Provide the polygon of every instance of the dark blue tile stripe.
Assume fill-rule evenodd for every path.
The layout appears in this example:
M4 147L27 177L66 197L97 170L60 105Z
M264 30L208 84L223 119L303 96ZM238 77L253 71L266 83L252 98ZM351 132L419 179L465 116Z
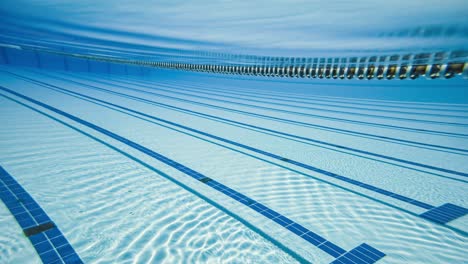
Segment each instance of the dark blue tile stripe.
M325 242L319 245L318 247L320 248L331 255L335 257L338 257L343 254L347 252L346 251L339 247L333 244L328 241L325 241Z
M49 228L45 231L30 235L28 237L35 248L41 259L45 263L83 263L75 251L61 232L38 204L34 200L9 173L0 166L0 197L22 228L26 235L31 230L43 226L44 224L54 226Z
M330 264L369 264L374 263L384 257L385 255L384 253L364 243L344 254L343 254Z
M293 233L301 237L313 245L317 246L324 251L329 254L336 257L346 252L346 251L333 243L324 239L321 243L318 244L310 242L309 236L310 237L322 238L317 234L316 234L288 218L258 202L214 180L211 180L204 183L214 189L225 194L233 199L245 204L257 212L261 213L267 210L271 214L262 214L290 230L293 229ZM205 179L207 177L181 164L143 146L127 139L103 128L58 109L41 102L8 89L0 86L0 89L24 99L70 119L121 142L150 156L186 174L199 181ZM287 228L293 225L294 227ZM46 231L47 236L49 231Z
M468 209L453 204L447 203L435 208L433 208L433 209L423 213L419 216L439 223L444 224L456 219L465 215L468 213Z
M228 108L210 104L190 100L152 92L151 92L114 84L108 84L124 89L152 95L178 101L185 102L192 104L200 105L211 108L223 110L225 111L239 113L245 115L254 116L265 119L274 120L285 123L291 123L299 125L334 131L340 133L359 135L359 136L368 137L397 142L405 144L415 145L461 152L468 152L468 149L462 149L414 141L383 136L361 132L343 129L296 121L250 112ZM64 81L86 86L116 94L120 94L120 93L101 88L91 85L55 76L51 76L47 74L41 73L50 77L63 80ZM9 72L21 78L22 76ZM152 101L157 104L164 105L163 104ZM130 95L121 94L125 97ZM154 89L153 87L149 87L147 88ZM142 85L136 85L139 86L146 87ZM181 107L180 110L184 111ZM171 106L167 105L165 106L169 107ZM215 118L215 116L209 116ZM187 110L189 112L193 111ZM200 113L202 115L206 114ZM224 120L230 122L226 119Z
M276 159L285 162L334 178L381 194L428 210L433 209L435 206L401 195L361 182L356 180L327 171L299 162L282 157L275 154L252 147L227 139L217 136L198 130L150 115L125 107L102 100L86 95L39 81L34 80L26 77L18 76L21 78L27 79L40 85L50 87L64 92L73 94L95 101L108 105L146 117L155 120L187 130L202 135L224 142ZM96 88L96 89L109 91L105 89ZM441 221L436 221L437 223L441 223ZM430 220L431 218L424 217ZM142 97L141 100L145 100Z

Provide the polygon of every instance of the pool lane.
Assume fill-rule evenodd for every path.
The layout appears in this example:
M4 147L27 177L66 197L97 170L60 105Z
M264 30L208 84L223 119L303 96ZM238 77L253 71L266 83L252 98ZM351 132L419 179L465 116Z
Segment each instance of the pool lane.
M261 127L216 116L206 114L158 102L139 97L117 92L87 84L78 82L71 80L58 77L53 77L47 74L43 75L88 87L90 89L97 90L143 102L173 109L192 114L194 114L243 126L255 129L273 133L280 135L320 144L337 148L341 150L346 150L361 154L368 155L414 166L460 176L464 177L468 177L468 173L443 168L412 161L389 156L349 147L342 145L335 144L300 136L295 135ZM72 91L65 89L24 76L9 72L11 74L20 78L31 81L51 86L55 88L72 92Z
M299 162L282 157L275 154L258 149L214 135L185 126L144 113L138 111L89 96L35 80L28 78L26 78L40 85L52 87L51 89L56 89L80 96L101 103L108 105L146 117L158 121L178 127L199 134L224 142L279 160L310 170L314 171L319 173L351 184L398 200L428 210L419 215L424 218L440 224L445 224L458 218L462 217L468 213L466 208L449 203L445 203L438 207L392 192L340 175L324 170Z
M233 90L245 93L249 95L256 94L282 100L286 98L292 98L296 102L308 103L320 101L331 103L334 103L329 106L342 107L346 105L353 107L366 105L376 107L385 111L390 107L393 111L395 108L428 111L436 111L460 113L468 111L468 104L454 104L425 102L370 99L354 97L346 97L328 96L304 93L303 91L292 91L284 92L284 84L289 84L289 81L285 82L280 80L240 79L236 78L230 78L211 75L212 76L195 74L189 75L186 73L178 76L188 76L188 78L177 78L177 84L189 83L190 85L199 84L203 86L203 89L218 91L227 91L232 92ZM154 85L154 79L150 80L138 78L131 76L112 75L112 79L132 81ZM329 83L312 83L321 87L340 86L354 86L357 84ZM296 85L309 89L311 84L310 82L295 82ZM244 80L254 81L255 87L246 87ZM215 81L222 80L224 84L221 86ZM170 78L164 78L163 80L174 81ZM367 85L375 88L375 83ZM99 74L87 73L90 75L99 76ZM231 81L228 83L223 81L227 79ZM360 88L366 84L358 84ZM159 75L157 80L164 76ZM384 85L377 87L386 87ZM264 90L266 86L268 90ZM376 110L372 107L372 111ZM394 85L389 87L395 87Z
M276 104L276 101L281 102L288 102L295 103L290 107L295 107L303 105L309 105L311 104L325 107L324 110L345 109L349 109L353 110L373 113L378 112L392 114L426 116L447 118L460 119L468 119L466 116L454 114L442 114L437 112L433 113L426 110L426 112L419 112L403 111L392 109L387 109L363 107L364 103L358 103L358 105L353 105L322 103L322 99L314 98L309 101L302 101L306 99L301 97L301 100L297 100L287 99L289 96L283 96L275 97L270 94L268 95L263 94L259 95L253 91L235 92L241 90L238 86L236 90L231 89L234 87L220 87L222 86L210 87L208 83L186 83L180 80L169 82L166 80L157 84L163 84L170 89L174 87L176 91L180 89L184 90L191 91L221 95L230 94L247 98L258 98L268 100L266 102ZM136 80L130 79L126 76L112 76L112 80L129 84L139 84L155 85L152 83L147 80Z
M314 114L282 109L275 108L266 106L262 106L257 104L250 104L237 101L228 100L219 98L215 98L178 91L177 94L180 96L187 96L191 98L197 98L203 100L212 101L229 104L237 106L263 110L284 114L297 116L301 116L313 118L316 118L320 120L329 120L334 122L343 123L348 123L355 124L363 126L380 127L390 129L413 132L422 133L445 135L446 136L464 137L468 136L468 134L449 131L436 130L427 128L420 128L414 127L414 123L412 126L395 125L371 122L369 121L360 121L364 119L362 118L359 120L321 115ZM158 90L165 92L173 93L173 91L167 90L160 87L162 86L158 86ZM468 126L467 124L457 124L457 126L465 127ZM83 77L83 79L87 79L87 77Z
M291 108L295 109L295 108L313 112L327 112L342 115L342 114L352 116L364 117L402 121L413 123L419 123L460 126L467 127L468 123L462 123L458 121L448 122L450 121L420 119L397 116L382 115L360 112L353 112L341 110L312 107L309 105L318 105L315 103L303 106L296 104L286 104L283 100L279 100L276 102L253 99L248 95L241 95L244 97L239 97L239 95L231 96L229 91L222 91L221 94L201 89L174 84L174 85L162 83L158 83L159 90L171 92L178 92L180 91L189 92L189 96L200 94L212 96L215 101L218 98L229 98L231 99L256 103L263 105L272 105L279 110L285 110ZM118 82L129 84L135 84L135 83L123 81ZM463 116L456 116L461 119L467 119ZM307 112L298 112L304 114L310 114ZM453 118L450 116L445 116L445 118ZM283 107L285 108L278 108L278 106Z
M59 229L40 206L18 182L0 165L0 197L9 210L13 215L23 230L25 236L30 240L40 257L43 263L66 263L75 264L83 263L78 255L68 241L63 235Z
M349 134L362 137L399 143L400 144L404 144L415 145L423 147L435 148L443 150L454 151L468 153L468 149L459 148L452 146L442 146L442 145L426 143L418 141L392 137L352 130L328 126L282 118L275 116L267 115L254 112L245 111L237 109L191 100L163 94L155 92L155 88L148 88L150 91L132 88L117 84L112 84L113 86L128 90L133 91L171 100L198 105L214 109L250 116L263 119L271 120L282 123L291 124L299 126L308 127L345 134ZM137 86L144 88L144 85L138 84ZM53 78L61 78L55 76ZM101 79L99 82L103 82Z
M257 227L261 222L250 216L249 208L242 208L240 212L233 212L228 209L235 201L225 201L194 189L199 184L186 178L182 172L175 173L174 169L144 155L124 150L126 146L120 144L112 145L100 138L105 136L92 135L74 124L70 124L36 108L21 99L16 100L0 92L1 105L6 107L8 115L0 116L9 132L5 137L7 154L2 157L14 168L22 164L26 165L25 180L34 183L31 191L44 195L42 199L59 196L59 200L47 205L61 223L67 225L85 259L89 261L99 258L107 263L122 263L131 260L144 263L160 263L162 259L177 259L184 263L216 262L220 259L264 263L308 263L324 257L331 262L331 257L315 249L305 258L290 249L295 247L276 240L275 235L287 233L287 229L267 232ZM5 254L7 259L15 259L19 248ZM6 209L8 224L14 223L14 219ZM44 150L41 155L33 154L38 150ZM5 242L18 237L8 237ZM28 261L17 261L13 263L25 263ZM194 245L194 240L203 244ZM109 239L117 243L108 244ZM232 249L236 249L236 254L232 255ZM35 172L39 168L38 179ZM11 243L11 248L19 243ZM277 225L269 222L270 227ZM300 251L304 256L304 247ZM167 254L168 247L172 251ZM101 199L95 199L97 194Z
M95 125L82 119L65 112L41 102L0 86L0 89L63 116L108 136L150 156L182 172L221 193L249 207L286 228L293 233L337 259L337 261L351 260L356 258L363 263L374 263L385 256L384 253L364 243L347 252L345 250L292 220L256 201L220 183L173 160L134 142L101 127ZM366 257L360 257L360 254Z

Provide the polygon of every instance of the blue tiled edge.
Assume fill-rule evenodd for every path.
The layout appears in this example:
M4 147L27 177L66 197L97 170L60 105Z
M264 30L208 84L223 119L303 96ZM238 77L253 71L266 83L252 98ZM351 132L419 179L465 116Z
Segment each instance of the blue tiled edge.
M467 214L468 213L468 209L449 203L447 203L423 213L420 216L429 220L439 223L444 224L463 216Z
M0 166L0 197L9 210L13 215L36 250L43 263L83 263L75 251L61 232L38 204L34 200L10 174Z
M386 255L382 252L364 243L346 253L342 255L332 262L330 264L371 264L376 262Z
M345 250L311 231L288 218L258 202L212 179L181 164L143 146L135 142L129 140L110 131L77 117L56 108L8 89L0 86L0 89L15 95L35 104L39 105L56 113L66 117L121 142L146 154L180 171L201 182L207 181L203 183L222 193L260 213L274 221L305 240L311 244L317 247L336 258L348 253ZM362 244L367 246L371 251L380 252L376 249L366 244ZM44 232L47 234L51 230ZM266 215L264 212L268 212Z

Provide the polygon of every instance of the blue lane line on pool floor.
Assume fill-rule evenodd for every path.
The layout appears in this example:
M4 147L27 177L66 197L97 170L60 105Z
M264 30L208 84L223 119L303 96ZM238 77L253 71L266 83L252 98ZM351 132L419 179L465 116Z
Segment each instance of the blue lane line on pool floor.
M45 212L18 182L5 170L0 165L0 197L23 230L24 234L27 236L35 248L43 263L83 263L78 255L58 228L48 216Z
M468 134L457 133L453 132L441 131L426 129L393 125L388 124L376 123L369 122L335 117L310 114L288 110L284 110L268 107L238 102L231 101L222 99L215 99L198 95L189 94L182 92L177 92L179 94L204 100L214 101L248 107L266 110L277 112L290 114L295 115L312 117L321 119L330 120L338 122L343 122L362 125L366 126L379 127L398 130L418 132L422 133L437 134L449 136L459 136L464 137L468 136ZM158 86L158 90L167 91L167 90ZM139 86L145 87L146 86L140 84ZM150 89L155 89L150 87L146 87ZM85 77L82 78L90 80ZM169 91L173 93L175 92Z
M438 207L401 195L389 191L349 178L339 175L299 162L261 150L239 143L188 127L166 120L150 115L131 109L111 103L89 96L62 88L57 87L49 84L44 84L46 85L55 87L57 89L108 105L146 117L155 120L187 130L224 142L246 149L292 164L301 167L344 181L349 183L375 192L425 209L431 210ZM443 214L446 220L445 223L430 217L424 217L424 214L419 215L427 219L439 223L444 224L464 215L465 214L448 214L445 210L439 213ZM447 205L467 210L462 207L448 203Z
M317 102L327 102L326 104L322 103L318 103L318 105L332 106L342 108L346 108L364 110L405 114L416 114L431 115L443 117L455 117L468 118L463 116L414 112L404 112L393 109L391 110L386 109L362 108L363 105L375 106L379 107L418 110L427 110L447 112L466 112L462 109L432 108L421 108L416 106L421 104L419 102L414 102L378 100L382 104L372 104L366 103L368 100L362 98L336 97L332 99L328 96L323 96L311 94L299 94L292 92L283 92L276 90L268 90L252 88L248 88L237 85L235 90L228 86L219 86L217 83L216 86L207 87L205 83L194 83L198 86L189 86L186 79L183 83L178 80L177 83L178 85L182 83L183 87L187 87L199 89L202 91L207 91L240 95L246 95L259 98L279 100L282 101L290 101L296 103L312 103L317 104ZM117 81L125 81L133 84L138 83L153 85L155 80L139 79L129 76L112 75L114 76L107 76L107 79ZM165 83L169 85L175 84L172 80L164 79ZM448 104L434 103L439 107L446 107ZM97 77L100 73L96 73L87 76ZM408 107L400 104L412 105L414 107ZM461 107L456 105L449 105L449 107ZM285 98L291 98L295 100L289 100ZM329 85L337 85L335 84L326 84ZM190 82L190 85L195 84ZM424 103L423 103L423 105L429 105ZM157 81L161 81L159 78ZM348 86L351 84L345 84ZM334 104L329 104L331 102ZM339 85L343 86L344 84Z
M413 205L429 210L436 208L435 206L401 195L349 178L302 163L261 150L223 138L169 121L125 107L111 103L89 96L53 85L38 81L25 77L21 77L29 80L39 85L67 93L73 94L108 105L146 117L158 121L200 134L221 141L246 149L295 165L307 169L311 170L336 179L341 180L360 187ZM424 217L422 213L420 216L424 218L440 224L445 224L464 215L456 215L450 214L446 211L442 211L438 214L443 214L447 222L442 222L430 217ZM452 204L448 205L464 208Z
M271 95L265 96L265 93L261 96L256 95L251 91L238 92L231 89L227 89L217 86L215 89L204 86L190 86L186 83L181 85L178 81L176 90L180 89L190 91L202 92L206 94L220 95L229 94L252 98L260 98L268 101L267 102L275 104L275 101L289 102L303 104L310 104L336 108L342 109L343 108L363 111L380 112L387 113L406 114L413 115L432 116L446 118L455 118L468 119L468 116L458 115L452 115L431 113L399 111L394 109L390 110L389 109L367 108L363 108L360 103L358 103L359 107L340 104L339 105L335 104L321 103L316 99L310 100L308 102L288 99L284 96L276 97L272 97ZM154 85L154 83L150 83L146 80L133 80L119 76L112 76L113 78L106 79L116 82L121 82L134 85L139 84ZM164 86L171 90L176 83L171 82L165 82ZM304 101L308 99L300 98ZM349 101L348 104L352 104Z
M168 99L202 106L241 114L269 120L274 120L278 122L292 124L300 126L311 127L328 131L345 134L351 134L357 136L368 138L374 138L380 140L395 142L399 142L401 144L407 144L412 146L417 145L432 148L442 149L461 152L468 153L468 149L462 149L451 147L432 144L384 136L372 134L356 131L320 125L317 124L291 120L277 117L239 110L200 102L157 93L133 88L121 85L107 83L107 85L117 86L123 89L134 91ZM77 82L72 80L55 76L52 78L61 79L67 82L76 83L82 85L93 86L91 85ZM134 84L139 87L145 88L145 86L140 84ZM42 72L41 74L48 76L51 76ZM148 87L148 89L158 90L154 88ZM101 81L100 82L105 84L105 82ZM102 88L95 87L99 89L104 89Z
M346 264L367 263L373 263L383 257L382 252L378 251L377 251L372 247L364 243L362 244L343 255L339 257L330 264Z
M443 224L447 223L457 218L465 216L468 213L468 209L455 205L453 204L447 203L426 212L425 212L419 216L430 220L436 222Z
M212 179L181 164L143 146L127 139L112 132L68 113L26 96L0 86L0 89L63 116L119 141L150 156L178 170L210 187L247 206L279 224L298 236L332 256L336 258L341 256L345 256L349 253L345 250L288 218L258 202ZM369 246L374 252L378 252L380 257L373 261L367 261L363 259L360 263L372 264L386 255L382 252ZM374 254L370 252L368 255Z
M361 137L393 142L397 142L400 144L404 144L412 146L417 145L428 148L436 148L442 151L454 151L468 153L468 150L451 147L419 142L371 134L355 131L331 127L324 126L316 124L300 122L276 117L238 110L200 102L189 100L147 91L141 90L120 85L107 83L107 85L117 86L123 89L135 91L159 97L167 98L174 100L202 106L241 114L270 120L274 120L278 122L292 124L300 126L312 127L323 130L337 132L335 133L350 134ZM104 89L88 84L82 83L56 76L52 76L42 72L40 74L53 78L82 85L93 87L97 89ZM9 72L4 70L4 71L22 78L28 78ZM144 85L134 84L137 86L145 87ZM101 80L98 82L106 83ZM148 88L151 89L155 88Z
M80 96L95 101L128 111L139 115L184 129L218 140L271 157L297 166L311 170L336 179L344 181L349 183L378 193L428 210L431 210L437 207L417 200L382 189L356 180L327 171L299 162L283 157L239 143L188 127L166 120L150 115L131 109L111 103L89 96L39 81L34 80L26 77L20 77L23 78L28 79L39 85L52 87L49 89L55 89ZM443 222L432 217L425 217L424 213L419 215L424 218L440 224L445 224L455 219L464 215L465 214L450 214L446 211L442 211L438 214L443 214L447 221ZM462 207L448 203L449 205L468 210Z
M271 242L286 253L290 255L300 263L308 263L308 261L281 243L276 239L251 224L251 223L240 217L236 214L217 203L190 187L150 165L122 150L90 134L83 131L72 125L40 110L10 97L4 94L0 93L0 96L18 104L32 111L50 119L70 129L99 143L139 164L178 186L191 193L233 218Z
M250 101L263 104L267 104L277 106L282 106L294 108L298 108L316 111L353 115L375 118L388 119L401 121L425 123L427 124L448 125L467 127L468 123L447 122L430 120L406 118L400 117L378 115L337 110L317 108L308 106L301 106L281 103L279 102L272 102L264 101L248 98L244 98L227 95L228 94L232 94L232 92L223 92L220 94L214 93L203 88L199 90L195 90L194 88L188 88L187 85L177 85L176 88L167 83L158 83L158 90L165 91L171 93L178 93L182 91L217 97L228 98L244 101ZM110 81L116 83L121 83L146 87L150 89L155 89L148 84L141 82L134 82L122 80L106 79L106 81ZM82 79L94 81L94 77L87 76ZM218 100L217 98L205 97L215 101ZM189 96L189 94L183 93L184 95ZM241 96L248 97L245 94ZM276 109L280 111L284 109ZM305 115L309 113L301 113ZM464 119L468 117L460 117Z
M297 139L320 144L336 148L340 150L346 150L362 154L376 157L393 161L423 168L451 174L466 177L468 177L468 173L452 170L420 163L402 159L385 155L357 149L340 145L295 135L270 129L252 125L228 119L203 113L165 104L139 97L117 92L87 84L77 82L70 80L70 82L89 87L87 89L97 90L138 101L141 101L148 104L157 105L164 107L173 109L187 113L203 116L214 119L251 128L276 134ZM19 78L46 85L59 89L69 90L36 80L9 72L11 74ZM61 79L65 81L65 79L53 76L53 78ZM43 74L49 76L51 75Z
M277 106L283 106L293 108L297 108L316 111L352 115L383 119L397 120L399 121L414 122L430 124L446 125L461 126L465 127L468 126L468 123L449 122L428 120L416 119L399 117L378 115L362 113L344 111L340 110L324 109L314 107L306 106L300 106L288 104L277 102L269 102L248 98L242 98L234 96L226 95L229 93L217 94L213 93L204 91L204 92L190 90L190 88L177 86L177 91L183 90L183 91L201 94L216 97L229 98L237 100L246 101ZM159 84L157 85L162 86L166 89L159 89L161 90L173 93L176 93L170 85L166 84ZM216 98L208 97L212 100L217 100ZM304 114L309 114L307 113L300 112ZM282 108L277 110L283 110Z

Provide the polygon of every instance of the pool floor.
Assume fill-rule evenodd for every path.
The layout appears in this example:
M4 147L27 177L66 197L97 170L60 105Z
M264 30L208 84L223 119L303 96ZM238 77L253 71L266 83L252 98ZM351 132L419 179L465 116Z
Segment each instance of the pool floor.
M3 203L0 207L0 263L39 263L54 259L59 263L293 263L468 263L468 198L468 114L468 105L456 101L466 87L466 80L431 81L427 80L388 82L368 81L300 80L288 81L256 77L241 77L161 70L147 77L45 70L0 65L0 166L6 171L0 179ZM54 227L46 231L26 229L42 224L37 221L28 226L21 214L36 219L34 214L48 217L42 223L53 223ZM35 242L27 232L45 233L51 230L60 231L64 238L59 244L56 236L45 236L45 241ZM34 200L35 208L14 214L16 204L27 204L17 196L27 194ZM417 94L426 89L434 91L435 96L446 93L446 98L418 98ZM8 187L7 173L20 187ZM49 248L40 247L46 242L51 244ZM377 95L369 98L369 91Z

